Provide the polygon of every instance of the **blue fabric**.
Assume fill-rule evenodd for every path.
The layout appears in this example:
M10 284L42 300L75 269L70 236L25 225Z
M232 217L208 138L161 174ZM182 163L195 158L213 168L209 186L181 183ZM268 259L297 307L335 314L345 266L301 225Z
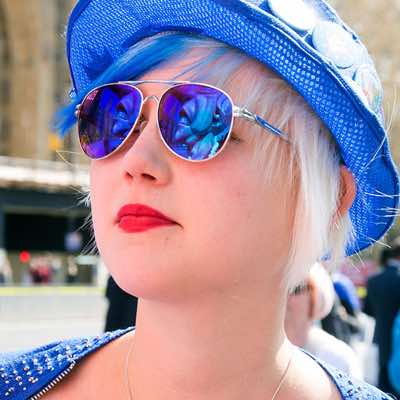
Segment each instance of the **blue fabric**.
M356 241L347 247L347 254L350 255L367 247L383 236L393 223L400 198L399 178L390 154L388 142L382 122L383 116L380 110L381 99L379 99L376 112L367 106L354 81L355 68L340 69L329 59L318 52L308 34L299 34L270 11L268 2L237 0L80 0L71 14L67 34L67 54L75 91L80 96L86 93L98 76L131 46L144 38L160 32L173 30L201 34L226 43L243 51L266 65L280 75L301 94L329 128L337 142L344 162L355 177L358 189L355 201L349 212L356 232ZM373 69L373 64L360 40L340 19L331 7L324 0L303 0L314 9L320 20L333 22L352 35L355 44L362 54L361 65Z
M391 353L388 365L388 374L390 382L394 389L400 394L400 310L396 317L393 325L392 334L392 346Z
M78 338L59 341L27 351L0 354L0 399L21 400L26 400L38 394L53 381L61 379L71 365L76 366L78 362L94 351L104 346L113 340L133 330L133 326L128 328L106 333L100 336ZM355 380L347 376L342 372L324 363L305 352L318 362L331 378L339 390L343 400L388 400L392 398L364 382Z

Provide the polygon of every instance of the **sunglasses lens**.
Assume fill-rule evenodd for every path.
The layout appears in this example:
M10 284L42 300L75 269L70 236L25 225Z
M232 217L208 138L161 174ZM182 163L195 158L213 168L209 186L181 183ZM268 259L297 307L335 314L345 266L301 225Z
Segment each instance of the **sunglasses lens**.
M112 84L95 89L87 95L81 106L79 111L78 126L79 137L82 149L90 158L95 159L102 158L110 154L122 144L134 126L139 115L142 99L141 95L138 89L129 85L123 84Z
M233 105L228 96L216 88L198 84L182 84L171 88L163 96L160 103L158 119L161 133L165 142L174 153L188 160L207 160L217 155L226 142L231 129L233 118Z

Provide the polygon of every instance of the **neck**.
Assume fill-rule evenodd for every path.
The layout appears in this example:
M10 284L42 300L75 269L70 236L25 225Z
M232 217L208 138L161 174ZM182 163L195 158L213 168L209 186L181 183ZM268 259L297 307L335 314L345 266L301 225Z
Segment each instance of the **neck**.
M268 295L264 293L246 297L237 295L210 296L174 305L141 299L139 303L133 350L129 363L129 370L132 392L135 399L170 400L178 398L196 400L227 400L249 398L271 399L286 368L291 354L291 347L285 336L283 327L285 300L277 297L280 291L271 289Z

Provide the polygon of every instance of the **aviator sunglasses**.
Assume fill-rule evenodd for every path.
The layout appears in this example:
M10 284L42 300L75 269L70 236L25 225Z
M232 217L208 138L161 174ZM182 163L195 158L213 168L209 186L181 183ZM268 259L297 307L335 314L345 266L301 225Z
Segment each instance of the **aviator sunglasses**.
M151 98L156 99L158 104L157 119L160 136L166 147L175 155L182 159L195 162L199 162L209 160L221 153L230 138L235 117L244 118L260 126L270 132L288 141L287 135L271 125L265 120L242 107L236 106L228 94L220 89L208 84L179 81L145 80L141 81L126 81L106 84L92 89L84 98L81 104L77 106L75 115L78 119L78 131L80 144L84 152L89 158L98 160L106 158L120 149L133 133L138 133L137 126L141 116L144 103ZM153 95L145 98L137 85L144 83L157 83L171 86L163 92L160 98Z

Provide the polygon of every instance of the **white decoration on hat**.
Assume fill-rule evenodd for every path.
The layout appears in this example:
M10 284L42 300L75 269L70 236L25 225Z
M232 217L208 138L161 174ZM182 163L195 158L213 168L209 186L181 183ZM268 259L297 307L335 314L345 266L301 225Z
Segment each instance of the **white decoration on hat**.
M347 68L352 66L359 61L361 54L360 48L355 41L350 33L346 31L343 27L336 23L328 21L323 21L318 23L313 32L312 40L315 48L322 54L331 60L338 68Z
M382 106L383 96L383 89L381 83L375 70L371 65L364 64L356 71L354 80L361 88L367 100L370 107L375 113L379 114L381 110Z
M268 0L269 5L273 13L283 21L294 29L301 31L309 31L313 29L317 23L317 19L313 9L308 6L303 0Z
M383 96L383 90L381 93L380 99L380 103L377 109L372 109L372 107L369 98L366 96L368 96L363 88L356 82L353 79L349 78L345 78L346 81L352 89L357 95L360 100L362 101L366 108L370 110L376 114L376 115L382 124L383 123L384 115L382 104Z
M370 108L370 106L367 98L360 86L352 79L351 78L345 77L346 82L347 82L352 89L357 95L367 108Z

